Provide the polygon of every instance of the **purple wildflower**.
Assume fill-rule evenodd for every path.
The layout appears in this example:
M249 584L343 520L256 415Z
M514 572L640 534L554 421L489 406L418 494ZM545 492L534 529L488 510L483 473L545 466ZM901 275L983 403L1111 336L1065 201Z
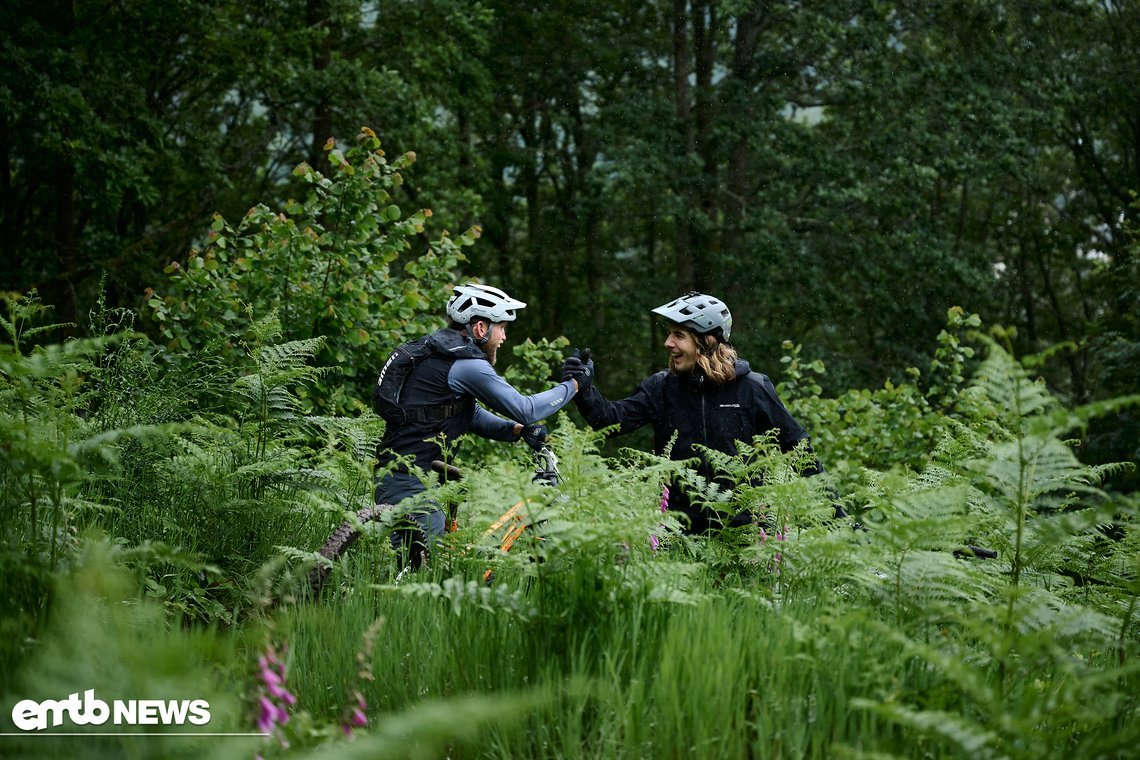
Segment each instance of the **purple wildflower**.
M356 683L358 688L354 689L355 705L348 705L342 714L340 722L343 733L347 738L352 739L353 735L353 727L358 728L366 726L368 722L366 711L367 703L359 687L361 681L366 680L370 681L374 680L370 662L375 642L383 623L383 618L377 618L364 633L362 647L356 654L358 669L356 675Z
M259 716L256 723L258 728L262 733L269 734L273 733L277 727L286 724L290 718L286 705L291 706L296 703L296 697L289 692L285 686L285 666L278 658L275 649L271 645L264 654L258 657L259 675L263 691L258 697ZM286 746L283 739L282 746Z
M265 696L260 696L259 700L260 714L257 724L260 731L267 734L272 732L278 724L284 724L288 719L288 713Z
M655 552L659 550L659 540L656 534L651 533L649 537L652 550Z
M365 711L367 707L366 701L361 693L357 690L356 695L356 706L350 710L347 717L342 724L342 730L346 737L352 737L353 727L358 728L367 725L368 721Z
M669 487L666 483L663 487L660 503L660 511L664 514L668 508L670 492Z

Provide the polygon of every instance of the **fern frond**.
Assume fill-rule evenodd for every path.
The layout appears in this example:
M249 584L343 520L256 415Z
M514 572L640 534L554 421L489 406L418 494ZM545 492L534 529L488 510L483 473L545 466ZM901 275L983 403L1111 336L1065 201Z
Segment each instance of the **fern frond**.
M852 708L867 710L897 724L908 727L922 734L940 736L952 743L964 756L972 758L999 758L1004 756L993 747L999 739L994 732L983 728L959 715L942 711L918 710L895 704L878 703L863 699L854 699L851 703Z
M1096 612L1083 605L1075 605L1068 603L1053 593L1040 588L1021 595L1018 601L1019 614L1015 622L1016 629L1020 635L1046 634L1049 640L1056 642L1080 641L1082 646L1093 648L1110 645L1117 633L1117 622L1110 616Z
M987 356L975 373L974 384L997 410L1002 410L1011 415L1007 427L1016 430L1021 429L1025 420L1058 409L1059 403L1048 391L1043 382L1032 379L1027 370L997 343L991 340L988 344Z
M518 589L512 590L502 585L488 586L480 581L449 578L440 583L406 583L398 585L376 585L377 589L411 596L443 599L449 602L455 615L459 616L467 605L489 611L508 614L522 621L529 621L537 618L538 610L529 603L524 592Z

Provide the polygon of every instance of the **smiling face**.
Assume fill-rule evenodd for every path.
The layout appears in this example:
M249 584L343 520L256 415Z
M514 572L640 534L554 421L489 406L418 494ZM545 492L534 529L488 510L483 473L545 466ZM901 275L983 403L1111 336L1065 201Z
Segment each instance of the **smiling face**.
M663 346L670 352L669 368L672 372L680 374L692 372L695 367L698 353L698 346L695 336L689 331L673 324Z

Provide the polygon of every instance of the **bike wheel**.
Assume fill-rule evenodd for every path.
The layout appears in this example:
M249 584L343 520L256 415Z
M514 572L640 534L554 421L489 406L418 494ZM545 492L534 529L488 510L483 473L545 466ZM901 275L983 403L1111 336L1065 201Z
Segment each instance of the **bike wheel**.
M334 530L330 537L319 550L319 554L334 563L345 555L361 536L361 531L351 522L346 520ZM321 563L311 569L309 575L309 587L314 598L318 597L332 570L332 566ZM361 524L378 519L383 512L392 509L391 505L384 504L359 510L355 515Z

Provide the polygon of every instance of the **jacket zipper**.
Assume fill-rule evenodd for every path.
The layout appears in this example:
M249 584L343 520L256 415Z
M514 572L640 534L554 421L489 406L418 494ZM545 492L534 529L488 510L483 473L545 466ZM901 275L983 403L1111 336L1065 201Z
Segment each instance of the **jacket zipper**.
M709 439L707 429L706 404L706 394L704 391L704 376L702 375L698 383L698 389L700 394L701 400L702 432L702 444L707 446Z

